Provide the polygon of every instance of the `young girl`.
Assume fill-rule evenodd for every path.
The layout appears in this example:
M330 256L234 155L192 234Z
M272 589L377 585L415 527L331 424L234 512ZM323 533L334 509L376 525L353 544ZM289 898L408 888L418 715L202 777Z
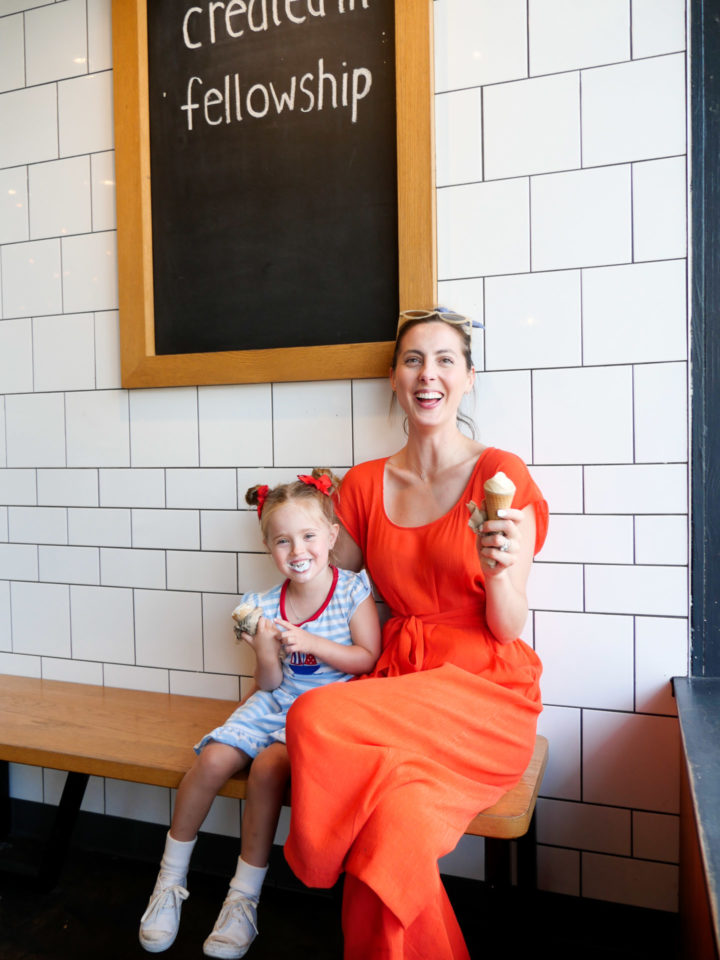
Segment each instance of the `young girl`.
M148 952L162 952L175 941L182 903L189 895L185 888L190 858L198 832L215 797L229 777L252 761L242 822L241 849L237 869L213 930L203 946L205 956L236 959L245 955L257 933L257 906L290 769L285 742L285 716L290 705L305 690L372 670L380 653L380 627L367 576L331 566L332 550L339 532L331 499L338 482L329 471L315 469L312 475L270 489L265 485L248 490L245 501L257 507L264 542L285 581L264 594L247 594L243 600L263 609L254 634L240 634L255 650L257 660L255 679L258 690L235 711L225 724L205 736L195 748L198 756L181 783L157 881L140 926L139 941Z

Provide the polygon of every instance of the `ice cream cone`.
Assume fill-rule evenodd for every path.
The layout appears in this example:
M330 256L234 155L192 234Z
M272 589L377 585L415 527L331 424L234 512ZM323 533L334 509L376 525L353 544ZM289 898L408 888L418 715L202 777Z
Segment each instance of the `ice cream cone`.
M489 520L497 520L497 511L511 507L516 489L514 484L504 473L500 472L485 482L484 487L486 512Z
M261 607L255 607L250 603L243 603L234 609L231 616L235 622L235 631L238 636L242 633L246 633L250 635L254 635L257 629L258 622L263 613Z

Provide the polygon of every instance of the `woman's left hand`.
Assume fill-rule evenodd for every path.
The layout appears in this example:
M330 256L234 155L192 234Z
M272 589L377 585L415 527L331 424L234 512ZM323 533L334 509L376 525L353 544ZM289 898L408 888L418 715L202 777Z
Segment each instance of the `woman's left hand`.
M524 515L521 510L509 508L499 512L503 515L494 520L485 520L476 539L477 552L486 576L496 576L516 563L520 552L523 538L522 530Z

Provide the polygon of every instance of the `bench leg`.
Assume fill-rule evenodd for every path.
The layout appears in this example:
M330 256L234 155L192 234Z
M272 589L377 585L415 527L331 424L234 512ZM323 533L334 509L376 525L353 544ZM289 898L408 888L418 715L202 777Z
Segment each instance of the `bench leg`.
M11 809L9 787L9 761L0 761L0 843L6 840L10 833L11 825Z
M33 865L26 862L6 861L0 863L0 873L18 875L30 880L34 889L41 891L49 890L56 884L65 861L71 837L89 778L88 774L69 772L65 784L58 807L56 808L51 829L42 849L39 862ZM0 825L7 828L5 836L10 832L10 805L9 790L4 790L0 798L0 816L4 818ZM7 785L7 763L4 772L0 769L0 790Z
M518 886L531 890L537 890L537 835L535 814L533 814L527 833L518 840Z
M512 881L512 841L493 838L485 838L485 879L490 885L498 887L509 886ZM535 890L537 886L537 844L535 816L533 814L527 833L517 840L517 886L528 890Z

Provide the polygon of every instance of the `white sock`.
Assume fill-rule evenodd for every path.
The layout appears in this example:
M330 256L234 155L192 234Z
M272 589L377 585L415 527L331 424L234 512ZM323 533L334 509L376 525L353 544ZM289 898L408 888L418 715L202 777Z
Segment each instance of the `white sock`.
M230 882L230 888L258 901L268 867L257 867L247 863L239 856L235 874Z
M180 841L173 838L168 831L164 852L161 861L158 879L165 886L177 884L185 887L190 860L197 837L190 841Z

